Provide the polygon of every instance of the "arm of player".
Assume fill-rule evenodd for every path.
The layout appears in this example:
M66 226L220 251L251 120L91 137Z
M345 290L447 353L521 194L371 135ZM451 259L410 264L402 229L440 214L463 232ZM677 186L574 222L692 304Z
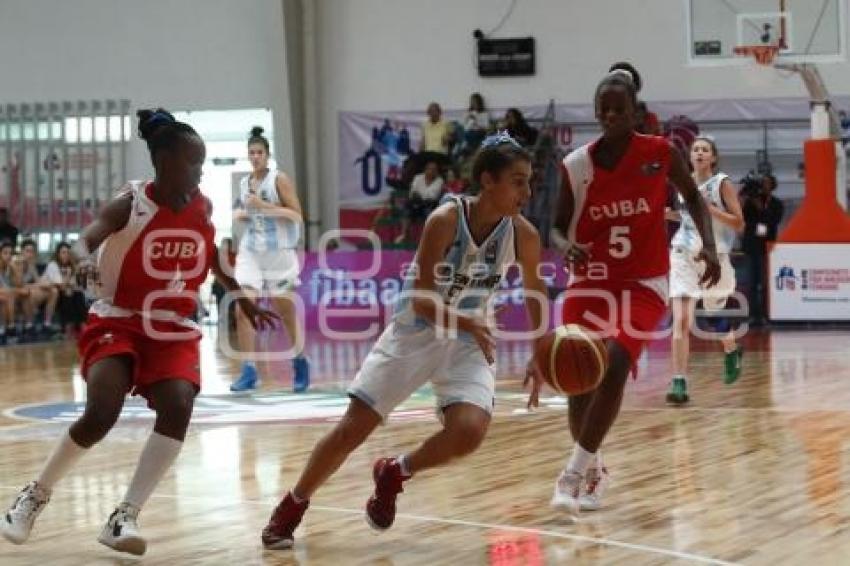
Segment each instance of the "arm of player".
M92 259L94 251L112 234L122 229L128 222L132 209L133 194L125 190L102 208L93 222L84 229L76 243L71 248L71 252L78 264L77 273L79 280L86 281L90 279L97 281L99 277Z
M245 207L260 211L264 214L269 216L285 218L299 224L303 223L302 210L294 185L287 175L279 172L275 181L276 190L282 205L277 205L259 198L256 194L251 193L245 200Z
M555 217L550 234L550 240L563 255L573 271L576 266L586 263L589 259L589 247L569 240L567 235L575 207L575 201L568 172L564 166L561 167L562 184L555 212Z
M254 329L261 329L273 326L274 321L280 318L278 314L272 311L259 308L255 302L248 297L242 294L236 300L240 308L247 317ZM227 292L241 292L242 288L238 283L223 267L222 260L223 255L217 247L213 248L211 268L215 277L221 284Z
M535 336L535 344L531 352L537 352L537 342L541 340L546 330L543 313L548 312L549 302L546 285L540 276L538 270L541 263L541 244L539 234L533 225L525 217L517 216L515 222L518 241L518 256L517 260L521 269L525 294L524 298L531 329ZM529 408L538 406L539 392L543 382L542 374L536 362L536 357L532 354L527 369L523 385L532 384L528 402Z
M732 228L737 234L743 232L745 224L743 214L739 200L737 190L731 181L724 179L721 185L721 197L725 206L726 210L723 210L710 203L706 203L713 219Z
M94 251L112 234L122 229L127 223L131 214L133 195L129 192L124 192L108 203L101 209L94 221L84 229L76 243L72 246L71 251L76 260L80 263L80 272L84 276L93 270L90 260Z
M720 277L720 267L717 255L710 215L707 206L677 149L671 143L669 147L670 155L670 169L668 175L682 197L686 207L702 239L703 247L696 259L706 262L706 268L700 283L706 284L710 287L716 285Z
M469 333L480 347L488 363L492 364L495 360L495 341L487 321L464 314L444 304L436 289L436 266L442 261L453 240L457 224L457 210L453 204L447 203L435 210L427 219L420 239L420 243L416 253L414 292L411 302L412 309L419 316L442 328L453 329Z
M669 207L665 208L665 220L672 222L681 222L682 217L680 212Z

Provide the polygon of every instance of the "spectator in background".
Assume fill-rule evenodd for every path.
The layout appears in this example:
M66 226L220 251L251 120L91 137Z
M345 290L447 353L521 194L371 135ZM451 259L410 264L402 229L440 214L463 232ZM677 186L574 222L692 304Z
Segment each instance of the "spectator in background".
M464 121L464 139L467 151L474 151L480 144L486 135L490 127L491 118L489 113L486 108L484 100L481 94L476 92L470 96L469 106Z
M0 243L7 242L11 243L14 249L17 245L17 243L19 232L18 228L12 225L9 220L8 209L3 206L0 210Z
M846 111L842 110L838 112L839 123L841 130L841 141L844 146L847 146L850 141L850 118L848 118Z
M650 135L662 135L662 131L660 126L660 122L656 114L648 110L646 103L639 100L636 113L637 123L635 130L639 133ZM627 62L621 61L611 65L609 72L617 70L623 70L631 73L636 92L639 93L642 87L642 80L640 75L634 66ZM684 156L687 160L687 150Z
M451 127L442 117L442 111L440 106L437 102L433 102L428 105L427 112L428 118L423 122L422 129L422 138L419 151L440 153L446 155L448 154L451 140Z
M67 242L60 242L56 247L52 260L47 265L41 279L42 284L52 286L56 291L58 296L57 309L60 325L63 332L69 325L75 333L79 331L86 317L87 311L87 306L85 293L80 284L77 266Z
M0 315L0 345L5 345L8 337L16 335L15 324L15 308L19 294L18 289L18 275L13 266L13 247L11 243L3 240L0 244L0 307L2 311Z
M512 138L525 147L530 147L535 145L538 135L538 131L528 124L523 114L516 108L509 108L506 112L504 119L504 127Z
M438 204L443 191L443 180L440 176L439 165L434 161L428 161L423 172L415 176L411 185L410 193L407 203L407 214L402 220L401 234L396 239L396 243L400 243L408 239L410 228L412 222L423 222L431 212Z
M447 171L447 178L444 187L447 194L461 194L465 192L469 186L469 182L460 175L458 166L450 166Z
M59 295L58 291L53 285L43 282L38 270L37 261L37 248L35 240L27 239L22 242L21 247L20 267L21 297L24 316L24 334L27 338L34 339L37 330L35 322L39 307L44 307L44 316L43 329L49 334L54 334L53 319Z
M662 135L659 119L655 113L649 111L645 101L638 101L636 116L637 120L637 124L636 131L643 134L659 136Z
M744 233L742 239L742 248L749 258L750 262L750 274L749 298L752 323L759 326L765 322L765 261L767 250L767 243L776 240L779 225L784 213L784 207L781 201L772 194L777 186L776 178L772 175L765 175L762 179L761 191L757 194L748 196L743 205L743 212L745 223Z

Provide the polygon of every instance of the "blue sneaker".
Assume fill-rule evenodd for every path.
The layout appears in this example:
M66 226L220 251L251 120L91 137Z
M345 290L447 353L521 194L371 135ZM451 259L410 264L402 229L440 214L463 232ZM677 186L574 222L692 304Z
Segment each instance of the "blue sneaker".
M232 392L241 392L256 389L259 384L259 377L255 366L246 364L243 364L241 374L237 380L229 387Z
M293 358L294 379L293 386L293 391L296 393L306 392L310 385L309 366L307 359L304 357Z

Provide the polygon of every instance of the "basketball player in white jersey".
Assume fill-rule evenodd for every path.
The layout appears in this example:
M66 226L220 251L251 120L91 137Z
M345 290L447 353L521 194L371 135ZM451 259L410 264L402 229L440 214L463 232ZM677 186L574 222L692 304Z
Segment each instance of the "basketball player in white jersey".
M673 375L666 399L670 404L682 404L688 402L687 379L690 332L694 319L694 309L697 301L702 298L704 310L711 312L724 308L730 295L734 293L736 283L734 269L730 260L730 254L736 235L744 230L744 220L736 188L727 175L718 170L719 155L714 140L707 136L698 136L692 144L690 156L694 179L710 213L721 272L720 282L714 287L708 288L700 283L705 267L696 257L702 247L702 240L691 216L685 209L667 212L667 218L681 223L671 242L670 298L673 315L672 360ZM734 330L728 318L720 318L714 326L725 335L721 339L725 355L724 366L724 382L729 385L737 380L741 369L742 349L736 345Z
M309 365L303 354L303 335L296 316L295 304L289 297L298 284L300 266L297 251L303 223L301 206L293 183L284 172L269 169L269 143L260 127L253 127L248 142L248 152L253 172L241 180L239 201L234 212L234 220L240 224L237 228L241 233L235 267L235 278L255 301L260 295L270 297L297 353L293 359L294 383L294 392L305 392L309 386ZM260 382L255 362L250 359L243 361L240 375L231 386L231 391L240 392L257 388ZM246 354L255 350L255 332L242 311L237 308L237 336L240 350Z
M28 539L35 520L49 501L54 486L92 446L104 438L117 420L128 392L144 396L156 414L153 430L144 447L124 498L110 516L97 541L116 550L138 555L146 551L147 541L140 535L137 519L141 509L179 454L191 417L194 399L200 388L199 326L188 318L196 311L197 291L211 268L228 291L239 292L238 284L222 270L214 239L210 202L198 187L205 155L205 144L190 125L177 121L165 109L139 111L139 135L146 141L156 173L152 183L131 183L101 210L96 220L85 228L73 250L79 260L97 264L99 299L92 307L78 345L81 373L87 383L85 411L61 437L38 476L22 490L10 508L0 518L0 535L18 545ZM242 298L238 301L256 324L270 323L275 314L257 309L252 301Z
M390 413L419 387L430 381L435 391L443 428L414 450L398 457L378 459L372 470L376 489L366 505L367 520L374 529L385 530L394 522L397 494L403 491L403 484L417 473L472 453L481 443L488 429L494 402L494 360L495 344L489 321L485 318L487 303L511 263L520 264L532 328L540 330L543 309L549 309L544 285L538 273L542 247L536 230L520 213L530 197L529 181L532 173L530 157L508 134L498 134L485 140L473 166L473 180L481 189L479 196L455 198L436 209L428 218L393 319L370 352L348 391L351 401L345 416L315 447L296 485L282 499L261 536L266 548L279 549L292 547L294 533L314 493ZM530 361L528 371L535 381L540 379L536 365Z

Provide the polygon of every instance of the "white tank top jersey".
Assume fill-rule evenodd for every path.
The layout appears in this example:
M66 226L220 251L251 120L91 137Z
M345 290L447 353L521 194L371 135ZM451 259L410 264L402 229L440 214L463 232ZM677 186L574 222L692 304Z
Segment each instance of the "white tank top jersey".
M680 210L681 218L681 223L671 242L672 247L682 248L698 253L702 247L702 241L692 217L684 206ZM729 177L724 173L718 172L698 187L702 196L714 206L724 211L727 210L722 197L721 188L723 181ZM717 252L723 254L730 253L735 240L736 234L732 228L712 218L712 223ZM684 205L684 199L679 195L680 204Z
M457 209L457 225L453 242L443 261L437 265L436 290L444 303L466 314L483 314L485 306L500 284L508 268L516 262L516 239L514 223L511 217L503 217L479 246L474 240L468 225L468 202L463 197L451 197ZM413 288L415 273L410 269L404 276L404 285L395 308L393 320L399 324L420 329L431 326L430 322L415 315L412 309L410 292ZM461 338L471 341L471 337L462 333Z
M263 213L263 211L253 210L246 207L249 217L248 225L240 241L239 251L262 252L296 248L300 239L300 225L291 219ZM264 201L278 206L282 206L276 186L278 171L270 169L255 190L256 195ZM240 199L238 205L243 207L251 190L249 173L240 181Z

